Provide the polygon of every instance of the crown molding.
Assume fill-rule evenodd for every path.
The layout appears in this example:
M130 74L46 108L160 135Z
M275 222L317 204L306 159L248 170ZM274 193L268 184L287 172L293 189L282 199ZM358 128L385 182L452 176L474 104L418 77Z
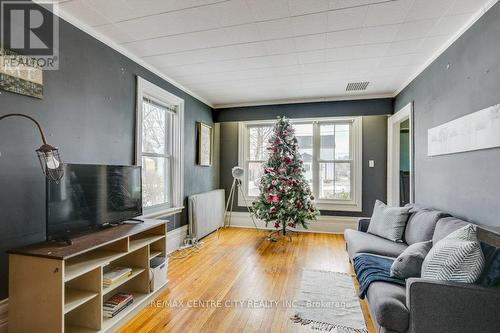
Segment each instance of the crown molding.
M372 99L391 98L395 97L393 93L388 93L384 94L360 95L345 96L341 96L317 98L308 98L290 99L272 100L268 100L252 102L233 103L223 104L215 104L213 109L233 108L237 107L260 106L288 104L306 103L323 102L342 101L361 100Z
M462 28L458 30L456 34L454 35L431 56L419 69L396 90L393 95L395 97L402 91L412 82L430 65L441 55L475 23L492 7L500 0L490 0L487 4L482 7Z
M52 11L54 15L58 16L72 25L108 46L151 72L174 86L209 106L213 108L213 104L205 98L190 90L163 73L155 67L147 63L143 60L107 37L81 21L61 8L59 7L56 11ZM42 0L32 0L43 8L46 1Z

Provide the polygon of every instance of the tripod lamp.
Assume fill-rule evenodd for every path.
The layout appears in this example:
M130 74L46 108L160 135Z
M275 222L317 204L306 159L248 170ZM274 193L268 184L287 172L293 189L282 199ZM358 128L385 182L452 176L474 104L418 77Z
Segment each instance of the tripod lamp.
M231 220L235 196L238 188L244 201L248 211L250 214L253 223L256 229L258 229L252 213L248 205L248 202L246 196L242 187L241 187L244 174L244 169L238 166L234 166L232 170L233 181L229 195L226 205L224 216L224 227L231 227ZM229 212L229 218L226 223L226 217Z

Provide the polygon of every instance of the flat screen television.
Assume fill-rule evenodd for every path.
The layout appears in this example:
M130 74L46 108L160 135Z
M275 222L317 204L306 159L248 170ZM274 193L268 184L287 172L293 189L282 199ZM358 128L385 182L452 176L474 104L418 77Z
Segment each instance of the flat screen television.
M67 240L76 233L98 229L104 225L112 225L142 215L142 199L141 166L135 166L95 165L81 164L64 164L64 176L59 183L51 181L46 182L46 195L47 199L46 216L46 231L48 240Z

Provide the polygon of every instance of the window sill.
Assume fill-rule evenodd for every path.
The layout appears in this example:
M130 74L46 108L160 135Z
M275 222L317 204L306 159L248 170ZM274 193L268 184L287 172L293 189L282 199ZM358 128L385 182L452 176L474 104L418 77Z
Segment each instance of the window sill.
M362 212L362 206L355 203L348 203L344 204L336 203L321 202L317 202L316 205L319 210L337 211L358 212Z
M140 217L143 218L152 219L166 216L170 216L181 212L184 208L184 206L179 206L181 207L164 208L166 209L157 210L153 210L149 211L145 210L143 215Z

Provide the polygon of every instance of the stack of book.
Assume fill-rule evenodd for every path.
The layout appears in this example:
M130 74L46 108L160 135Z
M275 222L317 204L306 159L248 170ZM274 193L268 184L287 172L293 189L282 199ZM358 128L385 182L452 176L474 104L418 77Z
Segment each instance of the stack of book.
M119 292L106 301L103 305L103 315L107 318L111 318L115 316L123 310L132 303L134 299L132 294L123 292Z
M131 268L123 267L114 267L103 273L103 283L104 287L110 286L121 280L122 280L131 275L132 271L132 269Z

